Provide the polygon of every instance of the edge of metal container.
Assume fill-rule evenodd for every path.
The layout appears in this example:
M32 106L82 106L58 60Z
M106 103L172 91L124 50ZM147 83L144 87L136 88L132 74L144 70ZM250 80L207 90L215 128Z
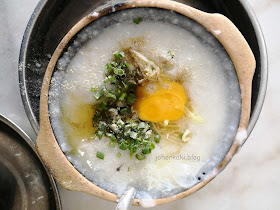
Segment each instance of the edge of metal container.
M52 187L54 194L55 201L57 210L62 210L62 209L59 192L58 191L57 185L54 179L49 173L47 169L45 167L41 159L37 153L35 149L35 145L34 143L23 130L19 127L13 122L1 114L0 115L0 121L2 122L14 130L19 136L23 138L26 143L28 144L35 154L42 164L43 168L44 168L46 173L49 178L50 183Z
M255 14L252 8L249 3L245 0L239 0L239 1L245 10L254 28L256 35L260 51L261 67L261 75L259 91L255 106L250 118L248 128L247 130L248 138L256 124L261 112L265 97L267 87L268 73L268 59L266 46L262 30ZM26 84L25 73L25 64L26 52L27 46L29 42L30 35L39 15L41 14L41 11L44 7L47 1L48 0L40 0L31 16L26 29L24 33L20 50L18 70L19 74L19 83L21 95L25 110L29 120L36 134L38 134L39 129L39 125L35 116L32 110L28 96ZM245 140L243 144L246 142Z
M260 56L261 62L260 60L261 65L260 70L261 68L261 77L259 91L258 98L257 98L255 106L250 118L247 131L247 140L252 131L256 124L261 112L264 102L267 88L268 76L268 57L266 45L263 33L261 29L261 27L255 13L254 12L251 6L248 2L247 0L239 0L241 4L245 10L255 30L255 32L257 39L258 45L259 43ZM241 146L243 146L246 141L245 140Z
M48 0L40 0L34 10L29 20L26 28L24 33L20 49L19 57L18 70L19 80L19 84L21 96L25 111L30 122L32 127L36 134L38 134L39 129L39 125L35 116L32 110L29 99L26 85L25 72L25 68L26 62L25 64L26 56L26 51L29 41L30 36L33 28L39 16L47 1Z

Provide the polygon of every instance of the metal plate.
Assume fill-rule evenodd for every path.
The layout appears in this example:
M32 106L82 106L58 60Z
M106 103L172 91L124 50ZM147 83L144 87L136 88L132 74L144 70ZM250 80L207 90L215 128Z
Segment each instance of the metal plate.
M47 171L42 164L34 149L34 143L28 138L24 132L6 118L0 115L0 209L10 210L11 209L29 209L27 210L47 209L51 210L56 209L60 210L61 208L58 191L55 183L52 177L48 175Z
M39 131L39 105L40 91L44 74L49 60L56 47L65 34L69 31L69 29L83 17L98 6L106 3L106 1L98 0L93 1L83 0L78 1L74 0L67 0L53 1L41 0L37 6L29 22L23 38L19 62L19 82L22 98L26 112L35 132ZM262 107L265 95L267 82L267 54L264 39L260 27L252 10L245 0L179 0L179 1L204 11L213 13L215 12L220 13L228 17L239 29L244 36L251 47L257 62L256 70L253 81L252 99L251 116L247 132L249 135L256 123Z

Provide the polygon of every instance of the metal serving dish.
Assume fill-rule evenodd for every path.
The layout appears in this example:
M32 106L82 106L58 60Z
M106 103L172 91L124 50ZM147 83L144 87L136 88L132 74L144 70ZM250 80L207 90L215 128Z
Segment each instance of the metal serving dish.
M67 32L81 19L98 6L104 5L108 1L98 0L93 1L83 0L78 1L72 0L61 0L57 1L41 0L33 13L26 29L23 39L20 53L19 64L19 82L22 98L26 112L34 130L38 133L39 127L39 101L41 90L42 82L48 62L56 47ZM253 79L251 115L247 131L248 136L256 123L261 110L265 95L267 82L267 53L263 35L257 20L253 12L248 3L244 0L179 0L179 1L196 8L211 13L221 13L230 19L239 29L249 44L254 54L256 61L256 67L255 74Z
M58 192L55 181L48 173L44 167L34 148L34 143L22 130L6 118L0 115L0 209L47 209L51 210L55 209L60 210L61 206Z

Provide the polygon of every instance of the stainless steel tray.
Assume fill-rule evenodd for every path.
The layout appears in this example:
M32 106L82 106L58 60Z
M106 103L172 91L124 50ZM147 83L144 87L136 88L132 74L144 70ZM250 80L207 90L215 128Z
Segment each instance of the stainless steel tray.
M6 118L0 115L0 209L26 209L30 210L45 209L53 210L55 209L60 210L61 206L58 192L55 181L48 173L41 162L34 148L35 148L33 141L18 127Z

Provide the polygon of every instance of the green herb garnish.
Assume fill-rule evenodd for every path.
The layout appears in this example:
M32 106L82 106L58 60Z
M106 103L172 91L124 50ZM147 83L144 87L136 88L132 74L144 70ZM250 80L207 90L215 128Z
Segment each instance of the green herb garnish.
M142 160L145 159L145 155L143 154L138 153L137 155L136 153L136 157L138 160Z
M96 93L98 89L96 88L91 88L91 92Z
M133 105L135 103L136 99L136 95L131 93L130 93L127 98L127 102L129 105Z
M124 52L116 52L113 54L116 60L120 60L124 58L125 55Z
M96 158L97 157L100 159L104 159L104 154L103 153L98 151L96 154Z
M143 19L141 17L137 17L139 18L134 19L134 23L137 24L139 24Z
M113 148L115 148L115 144L117 144L113 141L110 141L109 146Z
M103 137L104 133L103 131L98 130L96 133L97 137L100 139Z
M170 51L172 50L169 50L168 53L171 57L173 59L175 55Z
M120 97L119 98L120 101L124 101L124 100L127 95L126 93L122 93Z
M104 95L103 91L102 90L97 92L96 92L94 96L96 100L97 100L101 99Z
M157 134L154 138L154 141L157 143L159 143L161 138L161 136Z
M138 71L134 69L130 69L130 65L125 61L125 52L114 52L113 56L114 60L106 64L107 71L105 75L104 84L102 87L95 88L91 88L95 99L99 102L95 106L95 113L93 119L93 124L96 129L95 134L100 140L104 137L110 140L108 145L113 148L118 147L122 150L129 150L131 159L134 153L138 160L145 160L145 155L150 154L155 147L154 143L152 141L159 144L160 137L149 122L144 122L140 120L135 112L133 112L132 105L137 101L136 91L138 80L143 79L143 75ZM104 159L104 154L97 153L97 157ZM121 157L121 153L118 153L117 157Z
M182 139L183 135L183 133L180 133L179 136L180 139Z

